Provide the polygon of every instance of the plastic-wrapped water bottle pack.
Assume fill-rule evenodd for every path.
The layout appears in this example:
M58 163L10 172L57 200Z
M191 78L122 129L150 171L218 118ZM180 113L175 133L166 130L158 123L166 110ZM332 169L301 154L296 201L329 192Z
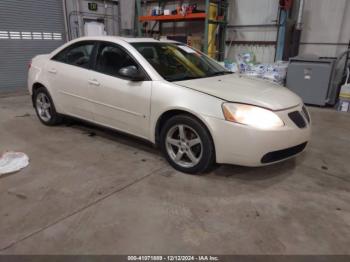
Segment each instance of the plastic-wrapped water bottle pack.
M287 73L288 62L281 61L271 64L267 64L257 63L255 58L255 54L252 52L242 52L236 56L236 63L232 62L228 60L225 61L225 67L229 70L235 72L239 72L244 75L260 78L272 81L282 85L284 85Z

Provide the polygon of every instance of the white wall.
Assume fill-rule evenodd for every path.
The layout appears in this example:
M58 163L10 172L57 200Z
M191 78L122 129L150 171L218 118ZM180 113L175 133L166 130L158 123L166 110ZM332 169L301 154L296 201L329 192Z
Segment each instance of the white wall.
M67 17L68 23L68 27L70 27L72 38L75 38L80 36L84 36L84 21L88 20L92 20L99 19L104 20L105 28L107 34L112 35L119 35L118 18L118 7L111 1L96 0L92 1L86 0L66 0ZM88 2L95 2L98 6L98 11L90 11L88 8Z
M306 0L303 21L304 23L301 42L306 43L348 43L350 39L350 0ZM314 54L320 56L334 56L347 49L346 45L339 46L333 45L302 44L300 50L300 54Z
M305 0L305 5L303 21L304 22L301 42L306 43L348 43L350 39L350 0ZM272 23L277 19L278 7L278 0L230 0L230 7L229 24L239 25L246 24L261 24ZM277 37L277 29L269 28L251 28L247 29L227 30L227 38L232 39L237 41L241 40L245 41L249 40L256 41L275 41ZM261 62L273 62L276 49L272 46L241 46L233 46L227 49L228 57L233 58L239 52L246 50L250 50L256 52L257 60ZM310 54L314 54L318 56L334 56L347 49L346 45L339 46L335 45L328 45L302 44L300 50L300 55ZM295 0L295 4L299 3Z
M278 17L278 0L231 0L229 3L229 25L247 25L270 24L275 24ZM276 41L277 35L277 27L256 27L252 28L232 28L227 31L227 39L238 41ZM227 57L233 59L237 53L244 51L253 51L256 55L257 61L264 62L273 62L275 54L275 46L271 45L231 45L226 49Z

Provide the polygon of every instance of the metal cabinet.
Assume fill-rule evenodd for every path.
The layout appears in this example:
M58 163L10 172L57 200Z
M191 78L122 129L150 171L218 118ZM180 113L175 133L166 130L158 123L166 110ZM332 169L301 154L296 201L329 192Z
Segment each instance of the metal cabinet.
M336 97L333 97L336 92L332 92L331 88L332 88L331 78L332 72L334 68L335 59L326 58L328 59L318 58L297 57L290 59L287 75L287 88L288 88L297 94L303 99L304 103L309 104L323 106L327 104L331 104L335 103Z

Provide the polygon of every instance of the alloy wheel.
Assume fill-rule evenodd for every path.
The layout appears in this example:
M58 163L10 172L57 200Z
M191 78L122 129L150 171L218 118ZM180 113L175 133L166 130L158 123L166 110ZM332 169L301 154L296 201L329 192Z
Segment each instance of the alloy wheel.
M36 108L39 116L43 121L48 122L51 120L51 104L50 100L46 94L44 93L39 93L36 98Z
M201 138L198 134L194 129L187 125L182 124L178 124L169 129L167 133L165 143L167 152L171 159L178 165L182 167L189 168L193 167L199 163L202 157L203 151L203 146Z

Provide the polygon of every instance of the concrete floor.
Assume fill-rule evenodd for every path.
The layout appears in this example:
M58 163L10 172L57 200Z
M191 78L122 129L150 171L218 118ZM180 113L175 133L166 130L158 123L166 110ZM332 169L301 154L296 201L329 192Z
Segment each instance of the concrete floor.
M234 166L221 166L208 175L192 176L176 172L166 163L158 151L145 143L120 134L76 123L70 126L50 127L43 126L36 118L28 96L0 97L0 152L8 150L24 151L31 159L29 166L20 172L0 177L0 254L156 254L189 254L193 253L220 254L350 254L350 114L336 112L328 109L310 108L313 119L313 138L306 152L296 159L279 164L262 168L246 168Z

